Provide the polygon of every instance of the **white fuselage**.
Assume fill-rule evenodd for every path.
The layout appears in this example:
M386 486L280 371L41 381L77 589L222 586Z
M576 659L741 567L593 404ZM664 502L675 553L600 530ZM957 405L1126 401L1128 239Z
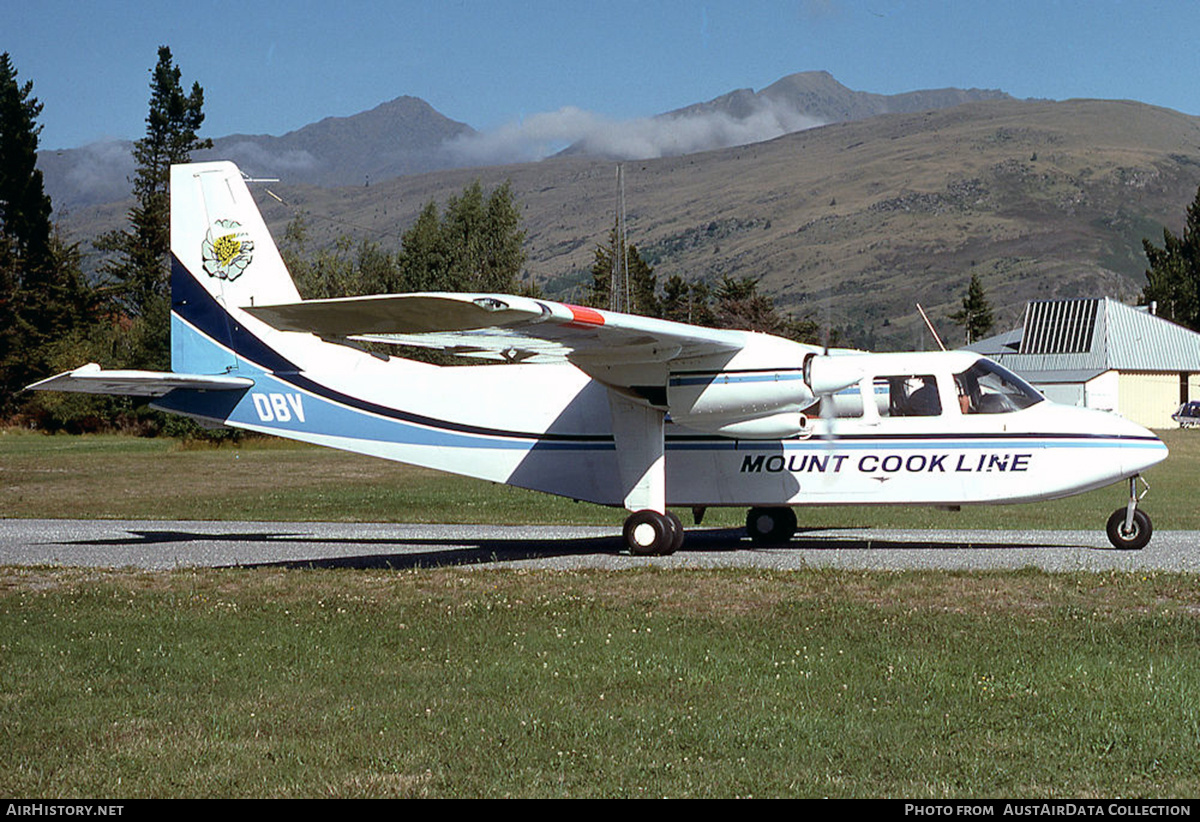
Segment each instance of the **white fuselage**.
M864 372L859 384L839 392L830 404L837 415L806 417L808 435L779 439L745 439L696 431L668 422L666 429L666 495L669 506L711 506L909 503L939 505L1017 502L1063 496L1107 485L1141 471L1165 457L1165 447L1147 431L1114 415L1042 402L1004 413L964 414L955 396L953 375L978 358L965 352L920 354L875 354L846 358ZM279 332L243 315L244 330L262 338L281 359L300 368L256 362L212 341L177 316L172 335L212 349L214 358L237 363L232 373L253 378L255 385L232 407L210 415L186 407L186 393L159 403L164 407L219 419L223 424L608 505L622 504L607 388L569 364L438 367L395 357L384 359L295 332ZM879 395L886 375L928 375L937 379L940 411L922 416L888 416Z

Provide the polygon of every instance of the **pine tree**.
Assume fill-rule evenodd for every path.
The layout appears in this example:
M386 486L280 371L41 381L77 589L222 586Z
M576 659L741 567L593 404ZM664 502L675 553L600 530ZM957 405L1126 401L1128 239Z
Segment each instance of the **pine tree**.
M526 255L523 248L525 235L510 183L505 181L485 198L480 182L476 179L459 194L450 198L443 215L432 200L425 206L415 224L401 237L401 248L397 260L399 284L407 291L476 291L517 293Z
M113 300L120 310L136 321L135 332L141 339L136 366L164 370L169 362L168 323L170 306L167 259L169 251L169 207L168 184L171 165L190 161L192 151L211 147L211 140L197 138L197 133L203 121L203 89L195 82L189 95L184 93L181 83L181 70L174 65L170 49L162 45L158 50L158 62L152 72L151 92L145 137L135 143L133 153L136 164L133 192L137 204L127 213L131 228L106 234L95 243L98 248L114 255L102 269Z
M772 299L758 292L758 281L750 276L736 279L725 275L717 289L715 310L718 327L755 331L788 337L788 320L777 311Z
M709 286L702 282L688 282L680 275L672 275L663 286L663 292L660 303L662 308L661 318L678 322L702 326L713 327L717 325L717 320L711 305L711 296Z
M973 274L969 283L967 293L962 300L960 310L950 315L951 322L964 327L967 345L984 338L994 327L993 313L989 301L977 275Z
M752 277L734 278L725 275L717 289L711 324L716 327L762 332L806 343L831 345L836 342L837 335L832 329L823 335L817 322L808 319L795 320L791 315L781 313L771 298L758 292L758 280Z
M692 322L691 313L691 289L689 283L680 275L676 274L671 276L664 285L661 303L663 318L677 322L688 323Z
M495 292L514 293L518 288L518 282L526 260L524 249L525 232L520 227L521 218L512 190L510 181L506 181L490 193L485 209L482 259L476 282L478 290Z
M43 191L42 173L36 169L38 140L41 128L35 121L44 106L32 96L32 81L19 85L16 71L7 52L0 55L0 218L3 222L1 231L7 242L5 251L14 264L31 270L41 267L50 257L50 226L51 200Z
M41 192L41 174L35 169L38 132L40 128L34 122L42 107L36 98L31 98L32 84L18 85L17 73L7 52L0 56L0 411L11 411L14 395L27 375L22 362L29 331L23 303L26 280L30 266L38 266L43 262L47 242L50 207L49 200ZM46 226L46 237L42 237L42 226Z
M403 290L416 292L429 291L447 291L452 289L449 277L447 254L442 236L440 212L435 202L430 201L422 210L413 226L402 235L398 263Z
M1143 239L1143 245L1150 267L1146 272L1147 283L1142 292L1142 304L1157 303L1157 315L1200 332L1200 189L1187 211L1186 222L1182 236L1177 236L1167 229L1163 229L1164 247L1158 248L1148 239Z
M38 139L42 126L35 124L43 105L32 95L32 81L21 85L8 53L0 54L0 413L7 414L15 408L17 391L33 379L47 375L49 346L90 316L91 300L80 267L76 248L63 244L53 233L50 217L52 210L50 198L44 193L42 173L36 168Z
M612 247L616 245L615 228L610 234L610 246L596 246L591 269L592 279L588 289L588 293L583 301L586 305L597 308L608 309L611 305L611 293L614 271L614 261Z

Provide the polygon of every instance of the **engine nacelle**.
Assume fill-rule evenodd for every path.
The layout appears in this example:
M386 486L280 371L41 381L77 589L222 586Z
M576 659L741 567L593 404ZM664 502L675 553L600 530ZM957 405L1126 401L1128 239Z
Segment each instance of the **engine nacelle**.
M864 372L861 366L854 363L855 358L825 355L810 354L805 358L803 371L805 382L814 394L821 396L829 396L856 384L862 379Z
M740 439L763 439L772 440L796 437L807 437L814 433L809 419L803 412L784 412L751 419L733 419L710 416L698 417L686 417L681 420L672 415L672 421L690 428L708 433Z
M823 396L830 396L859 382L864 373L860 358L843 354L834 355L822 354L812 346L765 335L748 333L745 347L738 355L713 369L712 359L696 362L691 370L680 364L669 376L666 395L667 408L674 423L703 432L748 439L776 439L811 434L810 422L803 412L811 407Z
M707 372L688 372L671 375L667 390L667 401L671 417L675 423L705 432L745 438L773 438L788 437L803 433L807 426L807 419L800 413L817 400L806 384L802 368Z

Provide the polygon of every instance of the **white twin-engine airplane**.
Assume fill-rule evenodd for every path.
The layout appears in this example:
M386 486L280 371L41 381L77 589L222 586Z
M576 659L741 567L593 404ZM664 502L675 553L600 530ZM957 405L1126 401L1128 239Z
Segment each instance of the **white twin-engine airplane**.
M627 509L623 538L633 554L669 554L682 546L684 527L667 506L692 507L698 522L706 506L748 506L747 530L758 542L787 542L797 528L793 506L883 504L949 507L1056 499L1128 479L1130 500L1108 519L1108 534L1116 548L1142 548L1152 532L1135 483L1141 472L1166 458L1168 449L1152 433L1115 415L1054 404L998 364L967 351L889 354L831 351L758 333L712 329L524 297L494 294L422 293L302 301L239 170L230 162L179 165L171 169L171 373L103 370L94 363L43 381L30 388L151 396L156 407L211 423L265 433ZM439 366L364 352L358 340L424 346L505 363L488 367Z

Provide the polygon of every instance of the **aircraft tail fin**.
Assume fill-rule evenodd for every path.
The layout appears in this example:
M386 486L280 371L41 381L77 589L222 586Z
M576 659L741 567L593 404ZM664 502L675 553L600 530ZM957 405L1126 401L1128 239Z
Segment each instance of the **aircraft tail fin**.
M232 162L211 162L172 166L170 185L171 217L172 369L177 372L204 374L227 374L238 369L233 339L244 316L242 307L299 301L300 296L239 169Z

